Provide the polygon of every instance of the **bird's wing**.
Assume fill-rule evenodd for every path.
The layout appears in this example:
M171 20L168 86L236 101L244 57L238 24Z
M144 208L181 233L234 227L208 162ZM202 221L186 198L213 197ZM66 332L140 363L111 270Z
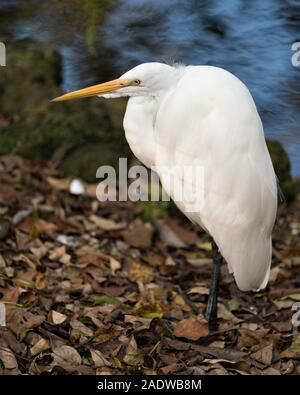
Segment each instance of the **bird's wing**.
M231 74L221 69L203 66L188 69L176 88L159 107L155 129L158 165L196 168L200 168L200 182L195 185L200 198L191 211L184 199L176 204L193 221L203 226L215 240L234 275L240 289L245 290L264 288L268 279L272 250L271 234L276 215L277 197L276 179L265 141L261 122L251 95L243 83ZM180 181L175 188L182 182L183 188L190 190L194 181L188 180L179 169L177 174ZM166 185L162 176L163 184L173 198L175 190Z

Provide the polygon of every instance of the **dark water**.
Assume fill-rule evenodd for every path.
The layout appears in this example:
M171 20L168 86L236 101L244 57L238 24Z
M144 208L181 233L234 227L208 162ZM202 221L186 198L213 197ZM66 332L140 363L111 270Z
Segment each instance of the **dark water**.
M0 0L0 12L7 17L6 31L16 39L28 37L41 41L48 45L56 48L63 56L63 89L67 90L76 88L117 76L139 63L149 61L179 61L189 64L208 64L223 67L234 73L246 83L253 95L264 123L266 135L283 143L291 159L293 175L300 175L300 67L294 67L291 62L292 52L291 47L292 43L300 40L300 0L120 0L102 1L86 0L83 12L76 9L78 2L64 1L8 1Z

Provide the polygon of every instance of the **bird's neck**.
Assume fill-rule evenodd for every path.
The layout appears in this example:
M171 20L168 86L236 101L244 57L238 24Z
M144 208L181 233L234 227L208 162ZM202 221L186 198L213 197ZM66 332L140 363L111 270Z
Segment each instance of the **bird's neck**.
M150 167L155 164L155 143L154 128L158 105L157 98L153 97L131 97L128 102L123 124L126 138L131 149L135 156L143 163L147 166Z

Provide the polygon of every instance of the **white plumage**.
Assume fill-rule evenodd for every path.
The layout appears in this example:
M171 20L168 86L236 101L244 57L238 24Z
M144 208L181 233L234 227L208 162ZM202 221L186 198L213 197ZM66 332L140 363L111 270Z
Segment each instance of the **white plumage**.
M186 213L185 202L177 202L178 206L194 222L202 226L214 239L234 276L240 289L246 291L264 288L268 282L272 252L272 242L271 235L276 215L277 201L277 192L276 179L271 160L266 145L261 121L254 102L246 86L237 78L223 69L207 66L192 66L175 69L165 65L151 64L139 66L123 76L143 79L138 70L146 67L154 73L156 68L163 69L156 74L173 73L174 80L166 78L171 84L158 96L133 97L129 99L124 121L126 137L133 152L145 165L170 167L179 166L204 166L204 203L198 212ZM166 190L173 198L174 191L170 190Z
M246 86L232 74L220 68L207 66L173 66L157 63L146 63L136 67L126 73L117 80L63 96L59 100L67 99L95 94L109 98L130 95L124 120L124 127L128 143L136 157L148 167L155 166L165 171L158 170L162 183L168 194L173 198L179 185L188 192L193 186L190 179L186 178L182 170L185 166L191 168L199 167L203 169L203 178L198 191L201 196L201 204L193 210L187 210L188 200L175 201L181 211L187 215L191 221L200 225L213 237L234 276L239 288L244 291L261 289L266 286L269 276L272 253L272 242L271 235L276 215L277 205L277 189L276 178L264 137L263 127L254 102ZM167 182L168 174L174 167L178 183L171 185Z

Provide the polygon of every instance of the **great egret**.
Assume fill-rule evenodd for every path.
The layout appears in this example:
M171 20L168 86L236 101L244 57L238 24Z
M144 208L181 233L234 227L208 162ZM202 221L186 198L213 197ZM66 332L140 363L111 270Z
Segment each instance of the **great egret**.
M276 178L265 140L262 123L249 90L239 79L229 72L221 68L209 66L188 66L178 65L172 66L159 63L144 63L130 70L118 79L69 93L53 100L61 101L97 95L107 98L129 97L124 122L124 127L127 140L135 156L147 166L163 166L169 168L188 166L192 168L201 166L203 170L203 181L200 185L198 192L203 197L200 205L189 211L187 200L175 201L179 208L195 223L199 224L213 238L213 267L211 288L207 306L206 316L212 328L217 318L217 288L219 276L219 269L223 256L235 278L238 287L244 291L263 289L268 283L272 253L272 240L271 235L275 220L277 208L277 187ZM176 173L183 189L191 189L191 180L187 178L180 171ZM173 187L165 181L165 173L160 173L160 177L163 185L172 198L178 186Z

